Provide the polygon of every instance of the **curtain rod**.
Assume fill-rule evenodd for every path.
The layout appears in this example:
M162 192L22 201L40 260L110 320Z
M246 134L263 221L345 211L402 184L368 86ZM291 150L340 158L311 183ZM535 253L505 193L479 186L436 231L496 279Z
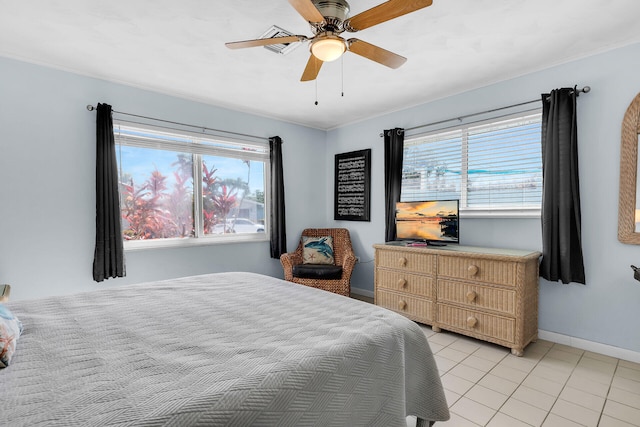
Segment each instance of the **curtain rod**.
M470 114L448 119L430 123L412 127L404 129L405 132L413 130L431 126L445 123L456 120L461 121L464 119L488 113L495 112L511 108L530 104L540 102L540 99L536 99L520 103L498 108ZM590 86L586 86L581 89L577 89L577 85L574 89L579 97L579 93L587 93L591 90ZM380 137L384 137L384 133L380 133Z
M270 140L268 138L252 135L223 130L210 128L209 127L193 125L189 124L161 119L129 113L112 110L113 113L134 117L176 125L189 127L198 129L203 131L207 131L218 132L238 136L246 137L268 141ZM93 111L97 108L90 104L85 107L89 111ZM132 122L130 123L135 123L142 124L144 123ZM181 130L179 129L173 129L176 130Z

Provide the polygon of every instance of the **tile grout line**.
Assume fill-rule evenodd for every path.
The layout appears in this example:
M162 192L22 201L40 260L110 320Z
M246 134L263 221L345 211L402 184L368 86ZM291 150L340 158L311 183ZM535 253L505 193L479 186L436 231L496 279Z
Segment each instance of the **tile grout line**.
M504 405L513 395L517 389L521 386L525 379L529 376L530 372L529 372L522 381L520 381L514 391L510 393L504 403L501 404L499 408L495 410L495 412L488 421L484 425L488 425L495 417L500 411L500 410ZM459 362L457 362L456 366L460 365L464 360L466 360L480 350L481 347L469 354L463 359ZM491 368L493 369L506 359L511 353L507 353ZM473 384L477 386L479 382L488 375L490 374L491 370L484 373L484 375ZM546 355L553 346L546 350L546 351L542 357L538 360L534 366L534 369ZM494 409L472 399L468 398L470 400L476 403L486 407L494 411ZM460 414L456 414L459 416L475 424L476 423ZM466 395L471 388L461 395L461 398L466 396ZM443 349L447 347L454 343L450 343L450 344L443 348ZM481 357L482 356L476 356L483 359L488 360ZM453 368L449 370L446 372L449 373ZM500 376L499 378L506 380ZM450 374L456 376L455 374Z
M466 360L479 350L480 350L480 346L471 353L467 354L468 355L458 362L456 362L456 365L452 368L446 371L445 374L450 373L452 369L453 369L459 365L465 360ZM476 385L485 377L490 373L487 372L473 384ZM499 360L501 361L496 362L492 369L508 356L508 352ZM460 414L455 414L474 424L477 424L471 420ZM468 399L476 403L484 406L492 410L494 409L472 399ZM468 392L473 386L459 397L461 398L457 400L456 403L462 398L465 397ZM448 347L456 341L453 341L441 349L438 353ZM495 414L489 419L489 423L495 415ZM482 356L476 356L485 360L489 360L481 357ZM461 378L456 375L452 373L450 374L459 378ZM452 408L455 404L455 403L451 405Z
M586 351L583 350L583 352L571 371L567 379L564 383L560 391L555 399L553 404L547 413L544 419L542 425L544 423L552 412L551 412L556 403L560 400L560 396L567 386L568 383L580 362L584 357ZM560 418L566 419L565 417L558 415ZM600 423L598 419L598 423L596 426ZM568 421L576 422L572 420ZM582 425L582 423L576 423ZM555 345L550 348L552 348L556 345Z
M506 400L496 409L474 399L468 397L468 393L484 379L497 367L504 363L510 355L509 353L504 354L496 361L493 359L480 356L476 354L484 348L480 345L470 353L450 347L458 341L457 339L444 345L436 342L441 348L435 355L447 349L466 354L459 362L442 355L440 357L454 363L453 367L442 371L441 378L448 374L457 378L468 381L468 379L459 376L452 372L456 367L461 366L468 368L475 369L483 373L473 384L470 388L460 395L460 396L451 406L451 408L463 398L465 398L494 412L487 422L482 425L488 426L496 417L499 414L511 416L501 411L509 400L513 399L537 409L543 410L545 414L540 424L541 427L548 420L553 408L560 400L566 401L560 397L565 390L569 387L568 383L576 374L581 362L588 360L607 363L596 358L592 358L588 356L588 351L581 349L577 349L582 351L576 361L571 363L571 368L565 380L557 384L562 385L557 394L549 394L543 390L531 389L535 391L553 397L553 402L548 410L539 407L517 398L514 396L517 390L521 388L526 380L531 377L536 377L533 373L543 360L548 360L552 359L560 362L569 363L561 358L550 357L549 354L553 349L571 354L573 353L560 348L559 343L552 343L550 347L542 346L540 354L535 358L535 362L531 368L526 371L520 371L526 373L522 380L518 382L514 390L508 395L502 395L506 396ZM586 377L587 380L602 384L606 384L607 388L602 407L598 413L597 421L596 425L600 425L605 414L604 410L608 401L614 401L609 398L613 386L613 382L616 376L622 366L620 358L615 358L615 365L613 372L606 383ZM492 367L486 372L470 364L464 364L472 355L478 358L492 363ZM553 413L555 416L581 425L583 424L561 415ZM451 412L472 423L477 425L476 422L459 413ZM614 415L606 414L611 418L623 422L627 421ZM567 400L567 403L590 409L589 407ZM593 369L585 367L588 372L593 371L602 374L603 372L596 368ZM518 368L507 365L501 365L511 369L520 370ZM510 381L512 380L492 374L502 380ZM531 424L520 419L516 418L519 422L529 425ZM616 402L625 407L634 408L624 403ZM501 394L501 392L490 388L494 392ZM543 379L553 382L553 380L541 377ZM449 389L449 392L457 394L455 391ZM554 370L553 366L548 368ZM597 396L598 394L588 393ZM622 375L621 378L627 378Z
M602 420L602 418L604 414L604 410L609 399L609 395L611 391L612 385L614 379L620 363L620 359L618 358L617 357L615 368L611 377L603 404L602 408L598 417L598 421L597 425L599 426Z
M512 398L516 400L520 400L513 396L517 390L521 387L525 380L530 376L533 371L546 356L553 347L553 345L546 350L542 356L537 361L532 369L527 374L518 384L518 386L508 397L505 401L498 409L494 415L491 418L486 425L490 423L500 411L508 401L508 400ZM542 425L548 416L550 409L545 416L541 424ZM518 419L518 421L531 425L527 422ZM509 355L507 354L505 358ZM522 403L527 403L526 401ZM503 358L501 361L505 359ZM504 414L508 416L510 415Z
M610 382L609 387L607 391L607 396L605 397L605 401L603 405L603 408L600 414L599 421L600 422L602 417L604 415L604 409L606 406L608 400L609 402L609 395L613 386L613 381L620 365L621 359L617 359L616 365L616 369L615 369ZM611 401L623 406L635 409L637 409L625 404L611 399ZM622 422L627 423L627 421L621 419L616 417L617 416L606 414L611 418L618 420ZM625 377L620 377L623 378Z

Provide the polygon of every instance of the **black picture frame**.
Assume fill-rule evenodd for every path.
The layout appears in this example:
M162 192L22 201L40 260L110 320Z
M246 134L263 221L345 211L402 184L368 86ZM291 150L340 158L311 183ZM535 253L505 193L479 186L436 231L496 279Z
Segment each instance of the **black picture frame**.
M354 151L335 155L334 200L334 220L363 221L370 221L371 164L371 149Z

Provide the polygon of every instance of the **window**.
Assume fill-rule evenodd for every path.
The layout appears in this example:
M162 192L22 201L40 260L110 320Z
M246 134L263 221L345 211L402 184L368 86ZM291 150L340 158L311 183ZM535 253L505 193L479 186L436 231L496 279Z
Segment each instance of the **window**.
M267 223L265 213L265 185L269 162L269 144L215 138L207 135L191 134L187 132L169 132L145 126L135 127L115 122L114 127L119 175L123 237L127 248L174 245L235 240L266 240Z
M459 199L461 212L468 216L477 215L539 215L542 196L541 114L537 112L455 127L405 140L401 197L402 201L436 200Z

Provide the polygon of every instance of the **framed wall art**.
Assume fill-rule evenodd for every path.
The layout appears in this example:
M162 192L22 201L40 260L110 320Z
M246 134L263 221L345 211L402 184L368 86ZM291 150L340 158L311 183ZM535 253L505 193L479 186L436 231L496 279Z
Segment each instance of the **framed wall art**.
M335 161L334 198L334 220L366 221L370 221L370 186L371 164L371 149L367 149L339 154L335 154Z

